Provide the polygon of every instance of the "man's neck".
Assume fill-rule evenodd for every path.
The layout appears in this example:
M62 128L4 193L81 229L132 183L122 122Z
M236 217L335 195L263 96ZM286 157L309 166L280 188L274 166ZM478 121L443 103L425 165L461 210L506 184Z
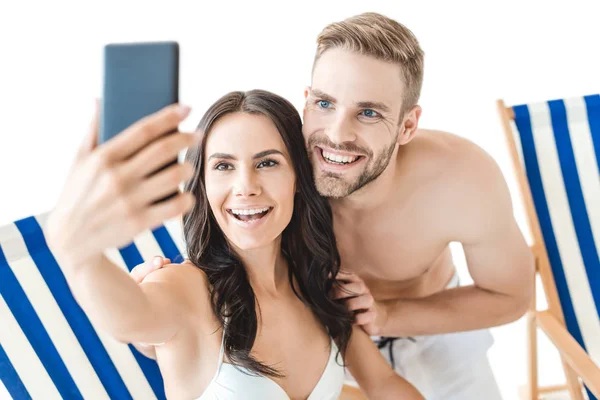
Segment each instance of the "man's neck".
M363 187L348 196L341 198L329 198L332 209L335 213L345 213L368 212L378 208L387 203L397 187L398 170L397 165L397 156L398 150L396 149L393 154L387 167L378 177Z

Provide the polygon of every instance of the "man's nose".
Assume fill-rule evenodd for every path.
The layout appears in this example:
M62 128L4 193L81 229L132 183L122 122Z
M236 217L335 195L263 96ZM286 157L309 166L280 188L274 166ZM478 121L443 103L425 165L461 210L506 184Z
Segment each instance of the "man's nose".
M326 134L331 141L336 144L341 144L345 142L351 142L355 140L356 136L355 125L349 116L345 115L339 115L332 119L330 124L325 131Z

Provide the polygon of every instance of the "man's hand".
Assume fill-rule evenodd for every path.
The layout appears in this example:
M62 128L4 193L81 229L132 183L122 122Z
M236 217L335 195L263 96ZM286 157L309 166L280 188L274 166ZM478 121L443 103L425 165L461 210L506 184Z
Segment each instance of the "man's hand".
M136 266L131 270L130 275L138 284L143 282L146 277L153 272L163 267L171 262L169 258L164 258L160 256L156 256L149 260Z
M332 295L334 300L342 300L348 309L354 313L355 317L355 323L363 328L368 335L379 335L385 325L387 318L387 311L384 304L375 300L363 280L354 273L340 271L336 277L336 279L339 285L334 286Z

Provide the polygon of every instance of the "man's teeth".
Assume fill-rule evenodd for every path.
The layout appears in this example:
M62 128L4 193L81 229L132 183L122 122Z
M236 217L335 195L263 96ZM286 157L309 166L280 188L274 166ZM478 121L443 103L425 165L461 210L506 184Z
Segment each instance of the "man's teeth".
M269 210L269 206L265 208L255 209L232 209L231 212L236 215L252 215L256 214L263 213Z
M341 163L348 164L346 163L351 163L357 160L359 156L344 156L338 155L324 151L322 151L322 156L323 154L324 159L330 162Z

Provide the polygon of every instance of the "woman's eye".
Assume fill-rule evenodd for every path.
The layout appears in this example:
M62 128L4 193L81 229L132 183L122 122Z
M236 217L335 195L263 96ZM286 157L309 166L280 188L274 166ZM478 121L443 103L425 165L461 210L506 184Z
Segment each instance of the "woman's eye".
M218 163L214 168L215 170L224 171L232 169L232 167L230 164L224 163Z
M331 104L329 101L321 100L318 102L319 107L324 108L329 108Z
M272 160L262 160L257 166L257 168L273 167L274 166L278 164L276 161Z

